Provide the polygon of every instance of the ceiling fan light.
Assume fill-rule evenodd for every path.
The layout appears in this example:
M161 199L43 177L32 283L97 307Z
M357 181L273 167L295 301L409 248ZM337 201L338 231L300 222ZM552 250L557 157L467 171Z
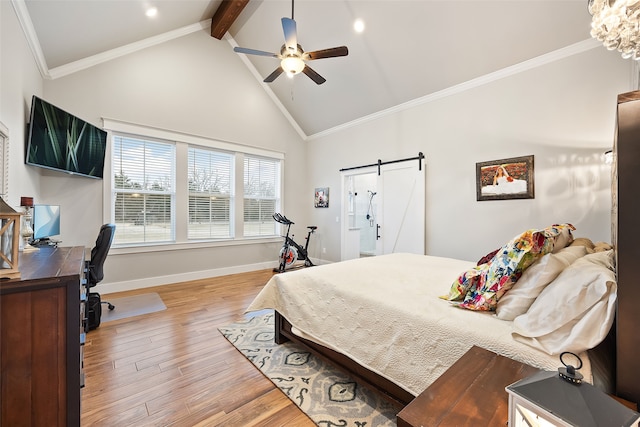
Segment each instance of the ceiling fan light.
M290 75L294 75L300 73L304 69L305 65L304 61L300 57L294 56L288 56L283 58L281 62L281 67L286 73Z

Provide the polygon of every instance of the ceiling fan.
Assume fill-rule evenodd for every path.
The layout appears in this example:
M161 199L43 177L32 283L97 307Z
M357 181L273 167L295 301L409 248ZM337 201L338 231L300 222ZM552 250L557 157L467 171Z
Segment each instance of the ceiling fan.
M348 56L348 48L343 46L319 50L311 52L305 52L297 41L297 30L296 23L294 19L294 0L292 0L292 18L285 17L281 18L285 41L278 54L264 51L239 47L234 48L235 52L254 55L273 57L281 60L280 66L264 79L264 82L269 83L273 82L279 75L285 72L291 77L301 72L305 74L314 81L318 85L322 84L327 80L306 64L306 61L343 56Z

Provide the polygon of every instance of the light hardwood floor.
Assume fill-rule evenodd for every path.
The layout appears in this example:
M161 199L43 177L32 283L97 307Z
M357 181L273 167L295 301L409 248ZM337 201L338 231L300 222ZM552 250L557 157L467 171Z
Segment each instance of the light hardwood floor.
M87 334L84 357L85 375L85 387L82 392L82 426L315 426L310 420L221 335L217 328L241 319L245 309L272 275L271 270L266 270L107 295L104 299L154 292L161 296L168 309L159 312L105 323Z

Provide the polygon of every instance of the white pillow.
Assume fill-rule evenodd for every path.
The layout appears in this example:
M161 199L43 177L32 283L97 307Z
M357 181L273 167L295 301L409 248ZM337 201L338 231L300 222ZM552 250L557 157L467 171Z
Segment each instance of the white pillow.
M553 281L562 271L577 259L586 255L587 251L584 246L573 246L564 248L556 253L546 254L525 270L522 275L510 290L503 295L498 302L496 313L497 317L503 320L513 320L518 316L524 314L547 285Z
M516 318L513 323L514 327L512 334L514 339L553 355L566 351L577 353L593 348L605 338L613 322L617 292L617 286L613 267L613 250L586 255L577 260L568 267L550 284L544 289L526 313Z

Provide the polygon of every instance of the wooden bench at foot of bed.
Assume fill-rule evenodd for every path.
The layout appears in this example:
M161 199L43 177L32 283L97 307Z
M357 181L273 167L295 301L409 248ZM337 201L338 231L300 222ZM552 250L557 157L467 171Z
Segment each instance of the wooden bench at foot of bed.
M508 419L508 394L504 387L540 371L537 368L521 363L476 346L473 346L439 378L398 414L397 427L440 426L506 426Z

